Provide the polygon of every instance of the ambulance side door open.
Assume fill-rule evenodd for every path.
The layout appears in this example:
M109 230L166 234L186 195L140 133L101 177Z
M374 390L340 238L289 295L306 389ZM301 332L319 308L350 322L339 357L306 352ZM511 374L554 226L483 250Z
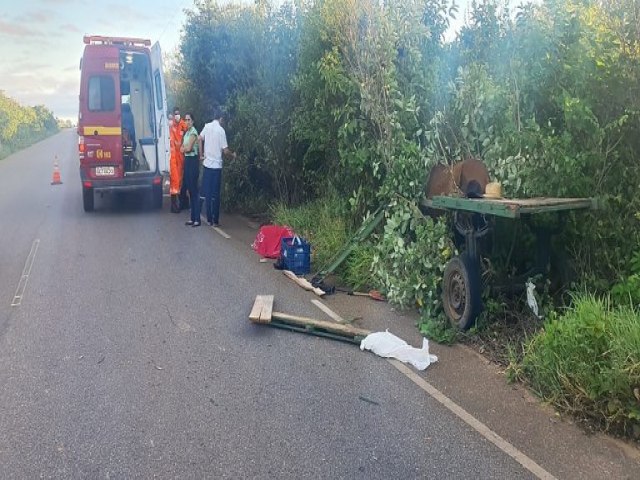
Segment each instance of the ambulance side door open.
M151 62L154 93L155 123L155 134L157 142L158 168L159 172L169 172L170 147L168 126L166 93L162 65L162 58L160 46L157 41L151 48Z

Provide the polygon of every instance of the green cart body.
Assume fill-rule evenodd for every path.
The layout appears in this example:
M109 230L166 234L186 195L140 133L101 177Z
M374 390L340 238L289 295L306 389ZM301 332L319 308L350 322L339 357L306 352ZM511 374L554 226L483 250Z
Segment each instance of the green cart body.
M564 216L570 211L596 208L595 200L588 198L549 198L545 197L525 199L467 198L444 196L435 196L430 199L423 200L422 205L429 209L452 212L454 219L453 224L455 229L464 239L464 250L448 262L443 277L443 301L445 313L453 325L461 329L468 329L474 324L482 309L482 288L479 240L490 232L491 224L486 217L500 217L510 219L522 219L530 223L532 215L554 213ZM562 222L557 222L555 228L544 228L539 226L532 229L536 237L536 261L534 267L520 276L509 279L509 285L524 288L528 279L537 275L544 275L549 264L551 237L559 232Z

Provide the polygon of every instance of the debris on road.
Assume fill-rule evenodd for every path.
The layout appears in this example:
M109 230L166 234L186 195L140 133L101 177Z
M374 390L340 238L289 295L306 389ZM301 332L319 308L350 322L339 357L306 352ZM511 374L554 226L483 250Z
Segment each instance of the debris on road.
M370 290L367 292L360 292L349 289L339 288L341 287L335 287L336 291L347 293L348 295L355 296L366 296L375 300L380 301L385 301L385 297L380 291L376 290Z
M405 363L409 363L417 369L422 370L426 369L430 364L435 362L439 359L434 355L429 354L428 340L424 337L422 348L416 348L409 345L405 341L386 331L373 333L364 338L360 345L361 350L369 350L378 355L385 358L394 358Z
M358 296L367 296L377 301L385 301L385 298L380 291L376 290L371 290L368 292L360 292L352 291L348 293L349 295Z
M361 395L360 394L359 399L367 403L374 405L380 405L379 402L377 402Z
M302 277L298 277L294 272L287 270L283 270L283 274L292 280L296 283L302 288L306 290L311 291L319 296L324 296L326 292L320 288L313 286L309 281Z
M292 237L296 234L294 232L289 226L272 225L263 225L259 230L254 241L251 245L252 249L261 256L268 259L277 259L281 253L281 242L283 238Z
M253 323L261 323L275 327L334 339L351 343L358 344L368 335L372 332L346 324L342 324L273 311L274 295L257 295L249 317Z

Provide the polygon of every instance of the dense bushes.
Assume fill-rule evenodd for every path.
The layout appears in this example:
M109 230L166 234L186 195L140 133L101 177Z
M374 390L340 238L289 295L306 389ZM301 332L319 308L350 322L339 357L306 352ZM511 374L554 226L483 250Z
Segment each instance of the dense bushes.
M217 103L227 107L229 140L241 156L225 168L225 205L251 208L277 203L275 219L303 230L315 243L318 267L343 245L367 214L381 205L387 206L386 224L360 248L340 273L353 283L382 288L394 304L421 308L423 331L431 331L429 321L440 316L438 287L445 263L453 252L446 225L423 217L418 208L429 169L436 163L450 164L466 157L482 158L507 197L555 196L600 198L600 210L566 216L557 246L564 246L565 272L576 272L572 279L583 288L618 302L637 301L639 288L638 246L640 242L640 171L637 153L640 149L640 9L632 0L545 0L524 5L511 12L497 0L472 2L466 23L453 42L443 40L456 9L446 0L309 0L286 2L277 8L262 0L248 7L198 0L188 14L172 87L180 105L195 110L197 119L206 120L206 108ZM495 242L491 275L507 269L507 259L536 257L521 229L511 242ZM608 318L631 315L614 309L598 312ZM561 346L552 343L549 352Z
M25 107L8 97L0 90L0 159L19 149L23 148L44 138L58 131L58 127L57 122L52 113L42 106L29 107Z
M570 0L551 0L518 8L514 15L494 0L473 3L467 22L454 42L444 43L444 33L454 13L445 0L392 1L381 4L367 0L323 0L289 3L276 7L263 0L249 6L200 1L188 13L178 61L175 66L173 88L177 101L204 122L209 107L220 103L227 108L229 138L242 156L227 172L225 186L226 206L252 207L273 201L294 205L325 197L330 191L349 201L346 224L358 222L366 212L382 203L394 206L406 203L418 204L429 167L437 162L449 163L468 156L482 157L508 196L598 196L602 201L601 211L569 217L562 242L571 256L580 281L602 293L631 274L629 258L640 240L640 196L636 194L640 178L636 152L640 150L639 54L637 28L629 19L637 7L625 0L574 2ZM411 225L408 230L386 233L411 239L417 234Z

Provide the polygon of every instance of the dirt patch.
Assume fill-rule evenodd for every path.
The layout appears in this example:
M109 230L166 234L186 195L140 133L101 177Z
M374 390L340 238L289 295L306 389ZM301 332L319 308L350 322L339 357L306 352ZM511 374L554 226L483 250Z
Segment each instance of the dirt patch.
M270 214L267 212L254 212L252 213L240 212L239 215L241 215L254 225L254 228L259 228L260 226L270 224L271 222Z
M534 336L536 332L542 328L543 321L526 312L518 312L514 310L492 317L490 322L483 323L476 330L460 334L460 342L471 347L493 362L503 367L508 366L513 357L520 362L523 354L523 345Z

